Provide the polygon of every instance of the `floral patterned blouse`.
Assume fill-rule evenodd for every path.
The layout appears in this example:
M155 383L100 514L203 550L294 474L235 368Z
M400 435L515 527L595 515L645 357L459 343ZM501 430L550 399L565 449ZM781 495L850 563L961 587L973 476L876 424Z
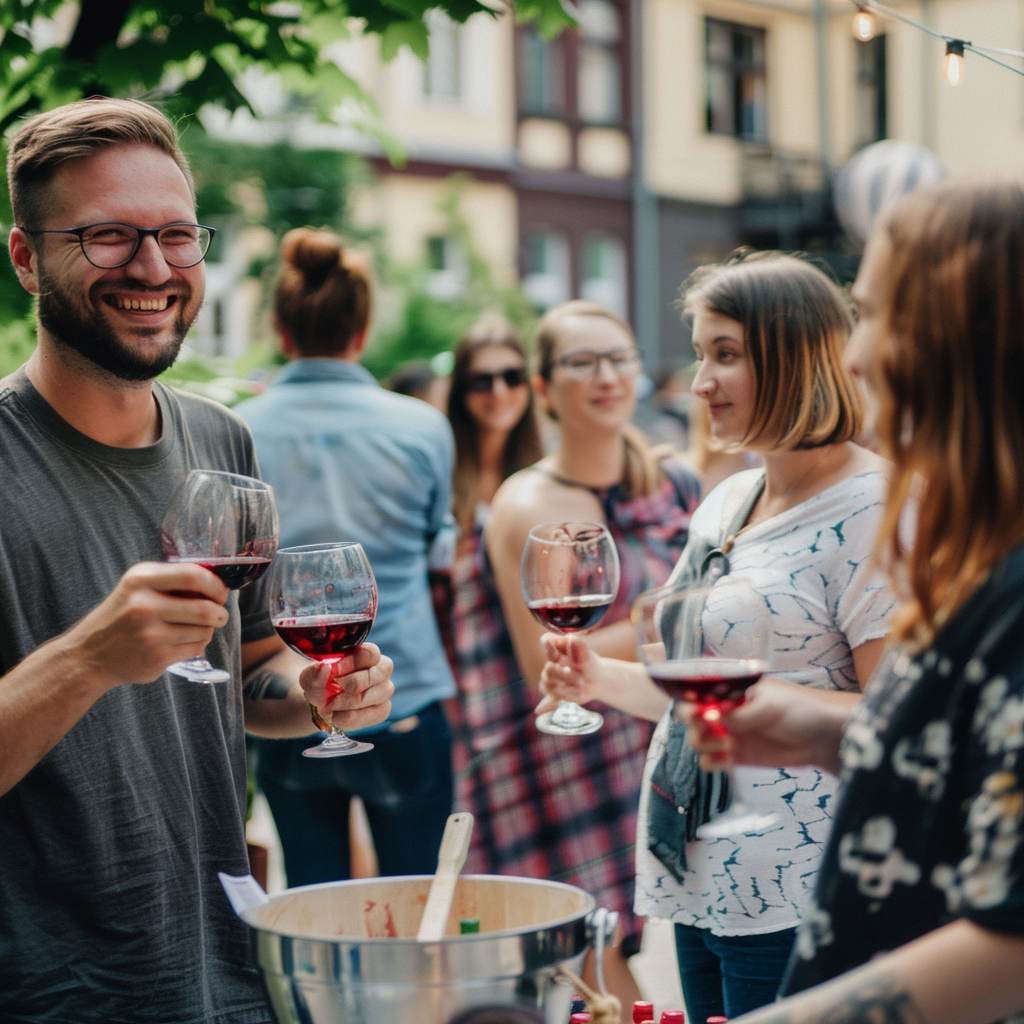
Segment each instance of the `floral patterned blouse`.
M841 750L843 789L812 905L804 917L784 991L793 992L813 986L961 917L994 931L1024 934L1024 586L1024 549L1021 545L1008 556L926 650L914 654L896 648L881 665L847 727Z

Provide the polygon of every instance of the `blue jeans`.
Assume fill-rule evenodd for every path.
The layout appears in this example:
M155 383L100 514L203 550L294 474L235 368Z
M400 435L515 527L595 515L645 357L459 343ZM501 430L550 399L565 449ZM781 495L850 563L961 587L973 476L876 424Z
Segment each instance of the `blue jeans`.
M796 928L756 935L716 936L707 929L675 924L676 952L688 1021L701 1024L713 1015L735 1018L774 1001L778 992L794 942Z
M379 731L363 737L375 746L371 752L331 759L301 758L301 749L311 745L311 739L260 742L257 779L269 803L281 842L289 887L350 878L351 871L349 841L349 805L353 795L363 799L382 875L429 874L435 873L440 842L453 801L453 786L450 731L441 705L435 702L420 710L416 727L406 732Z

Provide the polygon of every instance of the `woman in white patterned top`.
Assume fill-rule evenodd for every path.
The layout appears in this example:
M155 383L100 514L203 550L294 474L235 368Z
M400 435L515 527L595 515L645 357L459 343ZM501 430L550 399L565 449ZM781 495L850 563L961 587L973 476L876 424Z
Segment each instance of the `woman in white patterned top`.
M730 571L749 577L773 610L772 673L781 679L834 693L837 702L855 703L882 653L892 598L868 562L883 509L886 462L853 442L860 430L862 413L858 390L842 366L841 353L852 326L848 307L831 279L807 262L776 254L756 254L697 272L686 285L684 309L693 322L693 344L700 366L691 391L709 404L714 438L735 448L760 454L765 468L742 472L721 483L697 510L691 525L690 545L716 546L739 525L729 553ZM679 843L686 848L671 868L649 850L647 828L652 793L649 783L642 792L637 843L637 912L674 921L681 979L689 1018L699 1022L717 1014L734 1017L771 1001L780 984L829 829L835 779L813 768L796 770L739 768L735 782L741 793L755 787L758 810L775 810L778 822L760 833ZM670 731L670 702L639 665L598 657L580 639L548 636L543 685L550 698L603 701L659 723L648 757L648 784ZM751 507L744 522L734 522L743 505ZM684 552L677 575L688 562Z

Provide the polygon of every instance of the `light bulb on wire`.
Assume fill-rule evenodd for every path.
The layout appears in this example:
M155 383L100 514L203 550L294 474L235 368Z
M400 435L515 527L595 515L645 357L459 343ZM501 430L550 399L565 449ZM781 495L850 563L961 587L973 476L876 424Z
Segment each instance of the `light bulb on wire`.
M873 13L868 9L860 6L853 18L853 33L856 39L863 42L871 41L874 37L876 33L876 25Z
M944 78L948 84L955 87L962 83L965 74L964 63L964 42L960 40L947 40L944 62Z

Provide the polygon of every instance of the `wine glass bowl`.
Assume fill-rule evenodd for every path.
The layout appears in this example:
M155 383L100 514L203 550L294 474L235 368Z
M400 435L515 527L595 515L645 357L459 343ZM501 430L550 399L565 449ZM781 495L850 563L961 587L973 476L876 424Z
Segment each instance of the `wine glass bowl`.
M590 522L558 522L542 524L531 529L522 555L520 577L522 594L531 613L546 628L562 634L583 633L595 628L615 599L618 590L620 571L618 555L612 537L602 524ZM583 735L598 731L604 718L597 712L587 710L572 702L563 701L556 710L536 717L537 730L555 735Z
M239 474L212 470L192 470L173 495L161 525L161 540L164 559L169 562L193 562L215 574L230 589L239 589L258 579L270 566L278 546L278 516L272 488L263 481ZM204 656L175 663L167 669L170 673L195 682L224 682L231 678L229 672L213 666ZM204 596L196 592L180 591L175 596L199 598Z
M633 604L632 619L637 631L638 656L651 679L673 700L693 704L696 714L717 737L729 734L724 717L744 702L748 690L767 670L772 631L770 609L748 580L741 576L726 575L709 584L669 585L640 595ZM707 839L762 831L777 823L777 815L757 812L739 801L730 771L732 800L728 809L697 829L698 838Z
M377 611L377 586L371 568L361 545L353 541L284 548L279 551L274 565L270 602L271 621L276 631L290 648L305 658L322 663L337 664L346 654L358 649L370 632ZM305 757L328 757L355 754L372 749L372 744L352 739L325 721L311 705L314 723L330 734L320 745L302 751ZM331 680L327 684L327 697L330 701L341 691Z

